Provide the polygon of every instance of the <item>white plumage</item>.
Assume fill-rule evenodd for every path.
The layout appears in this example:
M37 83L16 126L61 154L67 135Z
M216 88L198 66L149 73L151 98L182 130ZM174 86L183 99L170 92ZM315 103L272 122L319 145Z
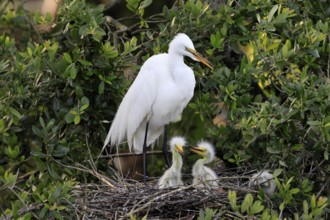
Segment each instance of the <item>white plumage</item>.
M109 142L111 146L118 145L127 140L130 151L137 153L142 153L146 127L148 121L148 133L146 142L146 146L153 144L159 137L163 131L164 125L177 120L185 107L192 98L195 86L195 78L192 69L184 63L183 56L188 56L194 60L199 61L212 68L208 61L195 51L193 43L187 35L180 33L170 43L168 53L161 54L152 56L145 62L136 78L124 97L119 107L104 143L103 150Z
M276 185L275 180L272 174L270 174L268 170L264 170L256 173L251 177L249 182L249 186L258 186L264 189L265 192L270 195L273 195L276 189Z
M178 186L183 184L181 177L181 170L183 162L182 159L181 155L183 152L183 148L186 144L185 138L181 137L173 137L170 142L170 144L172 155L172 164L170 168L166 170L162 176L159 180L157 184L158 188L165 188Z
M216 180L218 177L216 173L210 168L204 165L213 161L215 157L215 152L213 146L208 142L204 141L200 141L197 145L197 147L190 148L192 149L190 150L202 156L202 158L196 161L192 169L193 183L197 187L209 187L214 188L219 186Z

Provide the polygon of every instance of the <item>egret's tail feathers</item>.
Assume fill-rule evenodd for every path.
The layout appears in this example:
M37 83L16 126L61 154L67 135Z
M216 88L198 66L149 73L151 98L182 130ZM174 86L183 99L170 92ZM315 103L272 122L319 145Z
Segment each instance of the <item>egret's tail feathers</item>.
M104 144L102 148L101 153L102 153L108 144L109 144L111 135L110 136L110 132L108 132L107 136L104 142Z

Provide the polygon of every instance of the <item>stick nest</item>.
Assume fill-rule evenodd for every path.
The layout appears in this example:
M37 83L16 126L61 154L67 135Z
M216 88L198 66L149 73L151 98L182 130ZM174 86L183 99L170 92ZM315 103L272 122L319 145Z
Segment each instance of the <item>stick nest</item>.
M199 215L200 209L210 208L220 210L219 214L222 219L241 219L233 213L229 211L230 207L228 197L228 191L233 190L237 192L237 199L242 201L247 192L257 193L257 191L251 190L248 185L244 176L229 172L222 176L218 180L220 187L216 189L200 188L196 188L192 185L187 185L175 188L163 189L155 188L156 181L149 181L147 186L139 182L127 182L129 181L118 182L113 188L106 184L89 184L77 186L73 192L76 202L74 205L76 213L83 217L81 219L126 219L135 216L141 217L146 216L150 219L171 219L175 218L186 219L192 219Z

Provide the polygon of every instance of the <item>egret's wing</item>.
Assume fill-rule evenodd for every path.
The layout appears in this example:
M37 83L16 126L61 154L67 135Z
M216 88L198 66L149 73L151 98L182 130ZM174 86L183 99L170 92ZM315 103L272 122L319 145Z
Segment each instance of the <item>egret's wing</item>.
M118 146L123 140L127 139L128 140L130 151L132 147L132 142L133 136L135 132L146 118L147 116L151 114L152 105L155 99L156 94L157 82L157 68L160 68L155 63L153 58L158 56L154 56L149 59L145 62L136 78L124 97L118 109L108 134L104 143L103 150L109 142L111 146L117 145ZM143 147L141 146L135 146L138 147Z
M215 180L219 177L218 176L211 168L204 166L205 174L205 180ZM214 186L218 185L216 181L213 181L209 182L209 184Z

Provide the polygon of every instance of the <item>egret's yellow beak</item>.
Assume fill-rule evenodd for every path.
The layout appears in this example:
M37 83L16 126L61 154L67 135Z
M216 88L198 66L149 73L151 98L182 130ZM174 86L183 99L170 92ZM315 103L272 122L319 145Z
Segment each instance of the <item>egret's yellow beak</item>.
M213 69L213 68L209 61L201 55L201 54L194 50L190 48L186 48L186 50L190 52L197 60L205 65L210 68Z
M175 147L176 151L180 153L181 154L183 154L184 150L183 151L183 146L179 145L175 145Z
M192 147L190 150L195 153L202 156L204 155L204 149L197 147Z

